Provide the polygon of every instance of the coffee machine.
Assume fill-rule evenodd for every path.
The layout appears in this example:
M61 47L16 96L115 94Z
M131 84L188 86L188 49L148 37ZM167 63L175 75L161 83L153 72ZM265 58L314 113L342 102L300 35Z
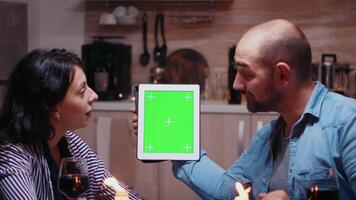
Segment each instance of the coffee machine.
M338 63L336 54L332 53L323 53L321 56L321 63L319 64L314 63L312 66L313 66L313 76L314 80L318 80L322 82L327 88L333 91L341 94L347 96L349 95L349 74L353 69L351 68L349 63Z
M129 45L117 43L110 43L103 40L108 38L106 37L95 37L92 44L86 44L82 46L82 58L86 69L86 73L88 84L98 95L100 100L106 101L111 100L119 100L126 99L131 93L131 53L132 47Z

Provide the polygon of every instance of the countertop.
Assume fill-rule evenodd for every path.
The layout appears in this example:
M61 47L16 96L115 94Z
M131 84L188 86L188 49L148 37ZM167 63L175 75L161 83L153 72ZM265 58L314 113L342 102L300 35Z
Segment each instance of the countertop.
M233 113L250 114L244 104L238 105L233 105L229 104L225 101L212 101L208 100L210 101L202 101L201 104L201 112L204 113ZM125 101L99 101L94 103L93 108L94 111L131 111L131 110L134 106L134 102L132 101L127 100Z

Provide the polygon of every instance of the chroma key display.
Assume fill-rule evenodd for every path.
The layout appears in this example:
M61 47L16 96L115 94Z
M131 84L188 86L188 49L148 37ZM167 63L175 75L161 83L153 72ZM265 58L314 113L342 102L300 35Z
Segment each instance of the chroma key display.
M192 91L154 91L144 91L144 98L145 103L144 112L144 130L145 134L144 136L143 151L146 153L192 153L194 149L194 95Z

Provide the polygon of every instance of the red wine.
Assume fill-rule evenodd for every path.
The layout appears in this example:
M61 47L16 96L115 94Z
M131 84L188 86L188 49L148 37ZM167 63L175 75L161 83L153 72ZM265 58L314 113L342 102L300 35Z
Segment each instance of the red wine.
M307 191L307 200L339 200L339 197L338 190L323 190L325 191L320 190L316 190L312 189Z
M59 191L60 191L66 195L68 197L72 198L76 198L80 197L83 193L85 193L89 186L89 180L87 176L83 175L62 175L64 176L60 176L59 181L58 188L59 186Z

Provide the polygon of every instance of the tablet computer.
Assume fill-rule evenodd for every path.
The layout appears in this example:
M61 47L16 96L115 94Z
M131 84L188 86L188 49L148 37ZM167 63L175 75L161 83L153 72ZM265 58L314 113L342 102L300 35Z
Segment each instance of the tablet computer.
M138 131L137 158L140 160L199 160L200 154L200 94L199 85L187 84L140 84L138 87L138 95L136 98L138 103L137 107L138 117Z

